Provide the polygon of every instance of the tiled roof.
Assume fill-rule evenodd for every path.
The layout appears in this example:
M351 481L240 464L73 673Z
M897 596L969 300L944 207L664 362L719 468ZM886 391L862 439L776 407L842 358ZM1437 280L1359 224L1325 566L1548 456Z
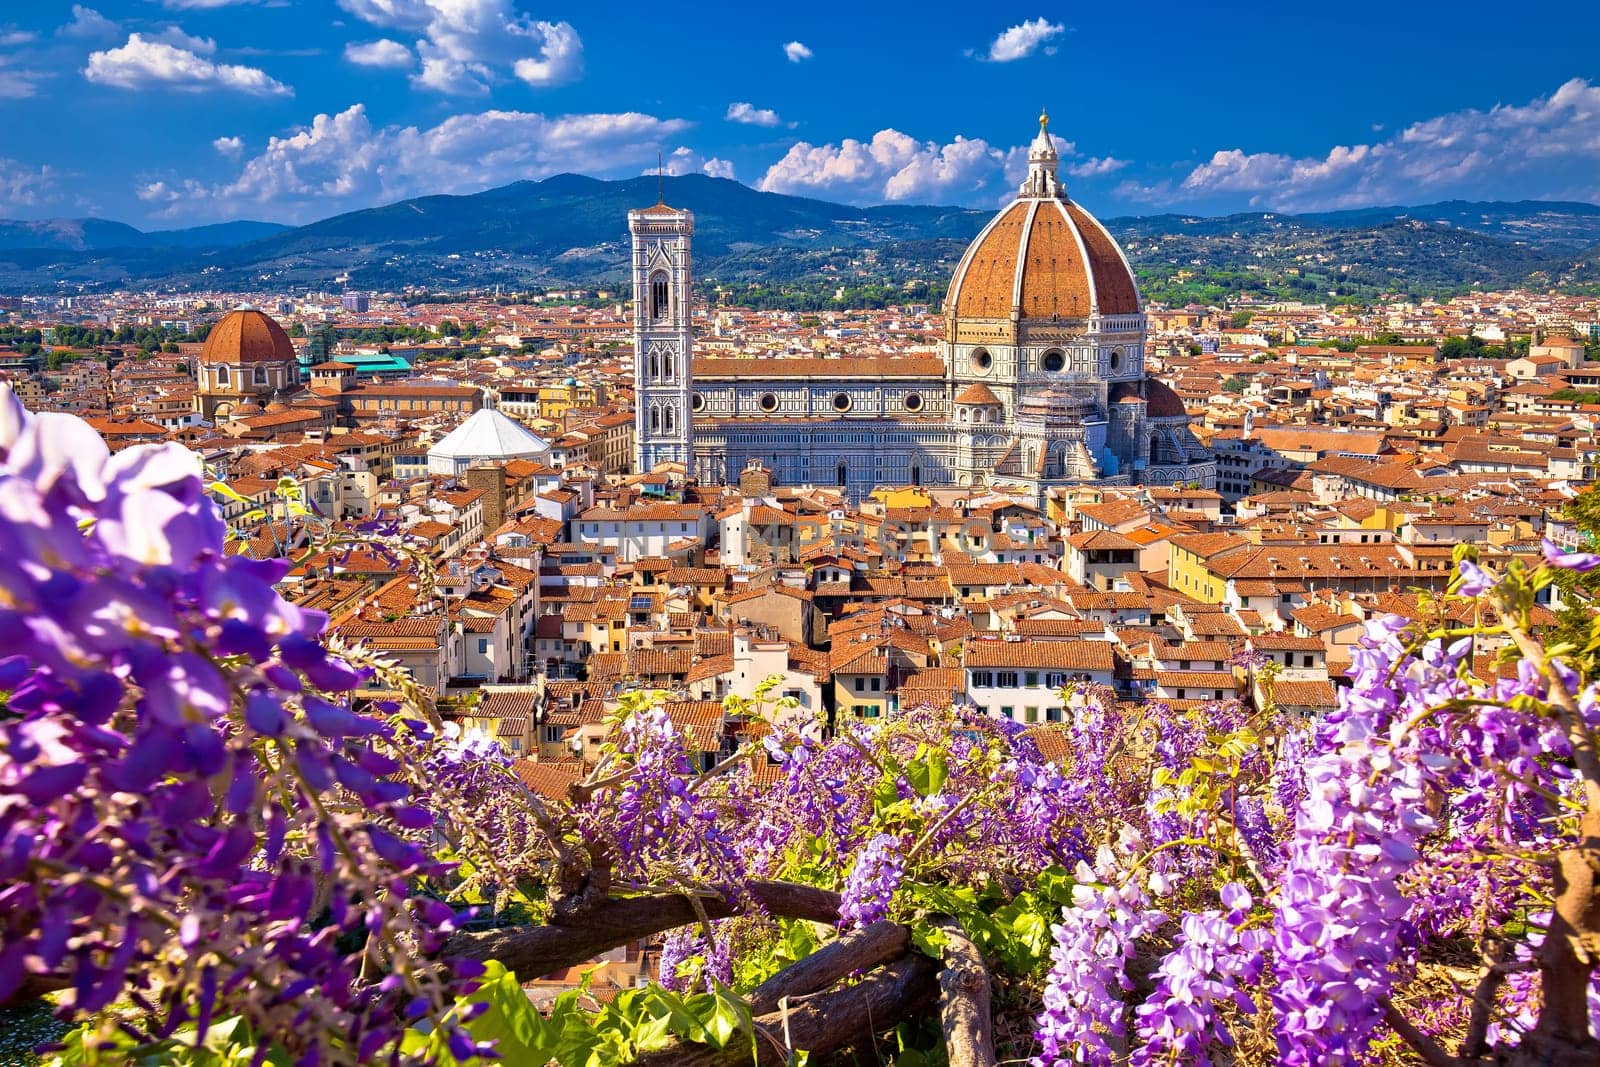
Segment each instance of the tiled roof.
M1112 644L1102 641L1042 641L1038 642L979 639L969 643L965 651L964 664L965 668L1019 667L1069 671L1091 671L1110 672L1116 667Z

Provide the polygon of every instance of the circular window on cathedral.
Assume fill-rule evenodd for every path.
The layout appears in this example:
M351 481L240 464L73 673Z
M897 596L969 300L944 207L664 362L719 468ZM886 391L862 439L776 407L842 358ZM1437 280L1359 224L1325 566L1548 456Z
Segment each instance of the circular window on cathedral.
M758 401L758 405L763 412L771 412L776 410L778 406L778 399L775 394L769 392L761 395Z
M1054 349L1044 353L1041 362L1042 370L1051 373L1057 373L1063 370L1066 364L1065 354L1060 350Z
M851 409L851 399L847 393L838 393L833 396L832 401L832 405L835 410L839 412L845 412Z
M1110 353L1108 362L1110 370L1114 372L1118 371L1121 367L1123 359L1123 351L1119 348L1114 348Z
M969 360L973 369L981 373L989 371L993 364L993 357L984 349L974 350Z
M699 412L703 410L705 406L705 397L696 391L691 398L691 410L695 412Z
M903 401L904 408L908 411L912 412L916 412L921 410L923 406L923 398L918 394L913 393L906 395Z

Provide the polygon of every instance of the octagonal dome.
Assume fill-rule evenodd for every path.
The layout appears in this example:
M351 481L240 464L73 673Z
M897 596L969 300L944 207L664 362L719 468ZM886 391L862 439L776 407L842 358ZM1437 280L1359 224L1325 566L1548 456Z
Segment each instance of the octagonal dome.
M1141 312L1137 283L1120 248L1101 223L1083 207L1069 199L1057 177L1058 155L1041 116L1041 130L1030 151L1030 170L1017 199L1001 211L969 246L954 274L946 300L946 312L956 319L1010 320L1014 313L1019 320L1083 319L1095 315L1129 315Z

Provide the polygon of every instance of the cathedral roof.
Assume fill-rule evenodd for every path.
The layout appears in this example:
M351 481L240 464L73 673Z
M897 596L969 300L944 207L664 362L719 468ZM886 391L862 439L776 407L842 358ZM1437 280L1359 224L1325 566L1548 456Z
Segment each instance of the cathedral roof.
M692 362L692 372L696 382L713 379L856 378L872 379L914 377L919 378L943 378L946 369L943 359L936 356L857 356L830 358L807 357L754 359L703 357L696 356Z
M1151 418L1187 418L1187 413L1181 398L1166 384L1152 377L1146 381L1147 414Z
M953 276L945 309L959 319L1010 319L1014 312L1022 319L1083 319L1095 313L1102 315L1138 314L1140 303L1136 282L1119 246L1095 217L1068 197L1057 176L1058 156L1041 116L1041 131L1030 152L1030 170L1017 199L1001 211L970 245Z
M205 364L220 363L234 365L248 363L293 361L296 357L293 345L287 334L277 322L259 310L246 307L230 312L208 332L200 360Z

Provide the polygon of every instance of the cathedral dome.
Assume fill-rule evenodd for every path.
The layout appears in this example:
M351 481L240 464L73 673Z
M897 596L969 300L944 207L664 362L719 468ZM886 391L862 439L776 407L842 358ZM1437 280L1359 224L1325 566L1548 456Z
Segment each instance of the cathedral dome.
M1187 419L1188 415L1182 400L1174 390L1157 379L1151 378L1146 381L1147 414L1151 419L1178 418Z
M1068 197L1057 177L1057 154L1042 115L1040 133L1030 151L1030 170L1017 199L1001 211L972 242L955 271L946 300L946 313L957 319L1011 320L1014 312L1022 320L1084 319L1094 315L1132 315L1141 312L1137 285L1121 249L1099 221Z
M207 336L200 361L205 364L250 364L268 362L291 362L296 358L293 343L280 325L265 313L253 308L240 308L228 314L215 325Z

